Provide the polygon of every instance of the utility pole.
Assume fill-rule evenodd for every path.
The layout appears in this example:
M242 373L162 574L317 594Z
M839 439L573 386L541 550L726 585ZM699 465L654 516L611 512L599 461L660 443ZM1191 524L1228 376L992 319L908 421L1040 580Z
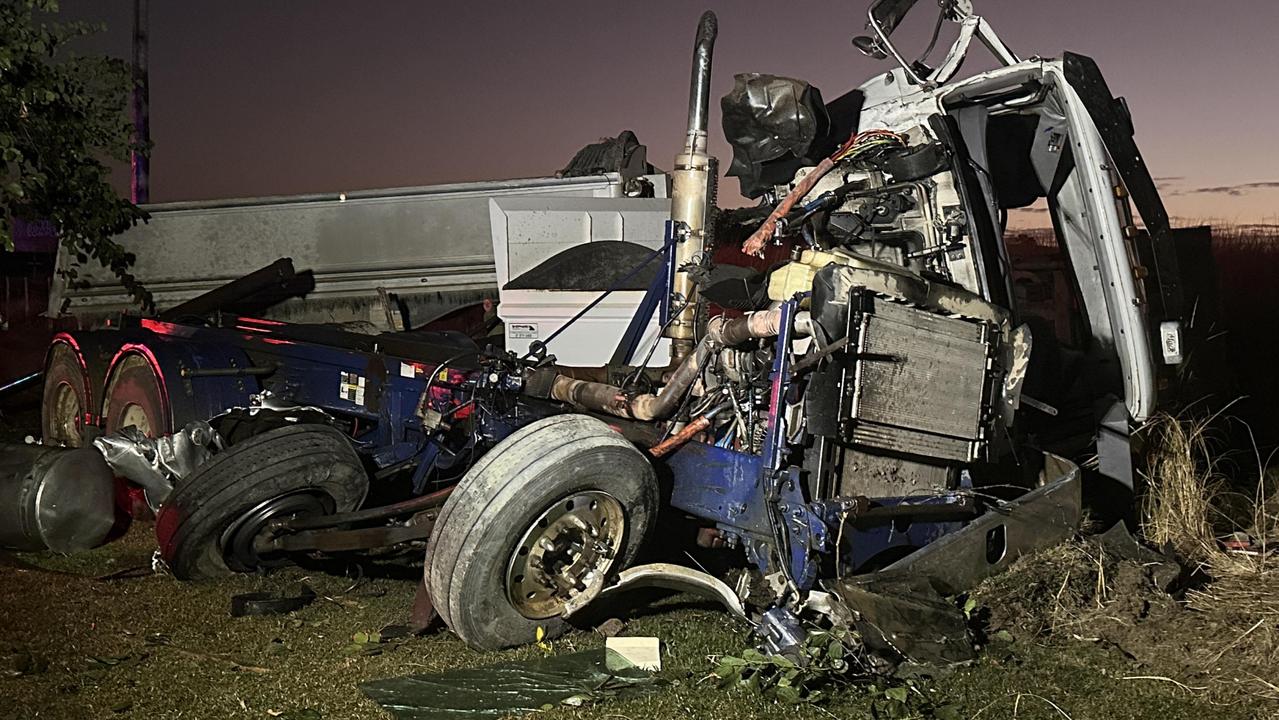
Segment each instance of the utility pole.
M150 141L149 128L149 111L148 32L149 0L134 0L133 49L132 75L133 79L133 114L135 143L143 149L135 148L131 154L131 200L136 204L149 202L149 158L147 154Z

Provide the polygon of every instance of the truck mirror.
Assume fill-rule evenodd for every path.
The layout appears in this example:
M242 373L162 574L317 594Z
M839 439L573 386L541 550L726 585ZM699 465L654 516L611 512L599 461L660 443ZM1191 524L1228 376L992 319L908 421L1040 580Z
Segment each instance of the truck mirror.
M869 36L857 36L852 39L852 44L862 53L867 56L877 60L887 59L888 55L880 46L876 39Z

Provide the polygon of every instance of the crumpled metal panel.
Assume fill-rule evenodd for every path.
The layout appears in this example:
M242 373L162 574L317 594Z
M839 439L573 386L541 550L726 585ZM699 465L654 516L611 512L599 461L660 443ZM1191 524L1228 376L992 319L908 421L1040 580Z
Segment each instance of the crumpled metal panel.
M1046 453L1040 487L1001 507L988 512L959 531L943 537L886 568L883 573L917 574L927 579L944 596L966 592L987 577L1001 571L1022 555L1061 543L1074 535L1078 530L1082 513L1081 472L1078 466L1066 459Z
M149 505L157 510L171 491L175 481L190 474L224 446L221 436L205 421L192 421L181 431L158 438L147 438L138 428L130 426L119 431L96 438L93 443L114 472L142 487Z

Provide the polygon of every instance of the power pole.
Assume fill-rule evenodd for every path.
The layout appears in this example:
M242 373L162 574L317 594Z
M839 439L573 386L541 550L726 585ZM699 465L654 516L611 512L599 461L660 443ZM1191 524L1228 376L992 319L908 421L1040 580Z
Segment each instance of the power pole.
M149 128L148 33L149 0L134 0L133 51L133 118L136 144L146 149L150 142ZM136 204L149 202L149 163L148 150L135 148L131 154L131 200Z

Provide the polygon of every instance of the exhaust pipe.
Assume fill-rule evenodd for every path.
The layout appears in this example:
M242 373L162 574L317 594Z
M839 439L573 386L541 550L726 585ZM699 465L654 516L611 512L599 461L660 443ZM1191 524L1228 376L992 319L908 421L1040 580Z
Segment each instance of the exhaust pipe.
M717 33L717 18L713 12L705 11L699 22L693 56L686 140L682 151L676 156L672 176L672 204L671 219L682 236L675 249L674 258L676 270L670 308L673 317L665 335L672 340L672 361L679 362L693 350L696 318L696 286L688 273L680 269L697 260L705 248L708 207L713 201L714 168L715 160L707 154L707 133L713 48Z
M718 316L709 321L706 334L693 352L683 358L659 393L633 396L617 386L557 374L552 381L549 394L552 399L592 411L645 422L668 420L675 413L687 392L715 352L721 347L738 345L750 339L774 337L778 334L781 320L781 309L751 313L733 320ZM806 335L810 332L807 314L797 319L797 328Z
M713 48L717 35L717 18L713 11L707 10L699 20L694 50L688 111L688 130L684 152L705 152L708 124L710 89L710 79L712 67Z

